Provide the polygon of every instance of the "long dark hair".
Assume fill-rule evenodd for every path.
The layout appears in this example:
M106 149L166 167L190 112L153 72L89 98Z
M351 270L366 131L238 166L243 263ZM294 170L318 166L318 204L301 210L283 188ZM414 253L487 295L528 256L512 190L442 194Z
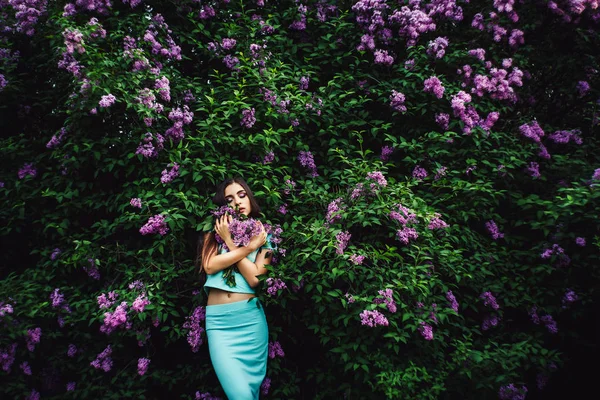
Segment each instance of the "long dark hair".
M226 187L234 183L236 183L243 187L249 199L251 207L250 217L256 218L260 216L260 207L257 202L252 191L244 179L240 176L236 176L225 180L217 186L215 195L212 197L212 202L218 207L228 204L225 198L225 191ZM201 274L204 270L204 266L208 260L208 259L217 249L218 245L216 241L214 231L204 232L203 236L198 241L197 248L196 267L199 268ZM215 216L213 222L217 221Z

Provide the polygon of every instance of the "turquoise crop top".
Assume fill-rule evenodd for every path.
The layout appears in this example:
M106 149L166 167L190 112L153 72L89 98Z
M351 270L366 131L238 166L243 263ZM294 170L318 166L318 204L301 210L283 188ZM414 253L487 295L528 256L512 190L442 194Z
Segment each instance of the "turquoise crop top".
M208 296L209 291L208 288L215 288L235 293L246 293L255 294L255 290L251 287L241 273L234 271L233 274L235 278L236 286L232 287L228 286L223 277L224 269L214 274L210 275L207 274L207 278L203 288ZM267 233L266 243L258 249L246 256L250 261L255 262L259 251L265 249L275 250L277 247L270 242L272 235ZM227 250L223 249L220 244L217 251L219 255L227 252Z

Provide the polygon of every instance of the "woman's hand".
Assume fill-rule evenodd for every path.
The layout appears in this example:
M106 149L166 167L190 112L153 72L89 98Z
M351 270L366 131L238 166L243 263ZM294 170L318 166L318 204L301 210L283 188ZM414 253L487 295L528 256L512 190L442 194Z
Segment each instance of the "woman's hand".
M250 240L248 247L254 251L261 247L266 241L267 234L262 223L263 222L258 221L261 227L261 232L257 235L253 236Z
M217 219L215 223L215 230L223 240L226 244L232 240L231 234L229 228L229 224L232 220L232 216L225 214Z

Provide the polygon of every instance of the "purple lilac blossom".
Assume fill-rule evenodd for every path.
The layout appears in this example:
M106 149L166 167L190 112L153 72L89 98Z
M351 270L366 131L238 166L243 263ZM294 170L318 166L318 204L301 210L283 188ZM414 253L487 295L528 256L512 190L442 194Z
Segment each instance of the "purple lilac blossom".
M383 175L380 171L375 171L367 173L366 179L370 179L375 181L379 186L386 187L387 185L387 181Z
M402 93L395 91L397 90L392 90L392 93L389 98L391 102L390 103L391 108L398 112L403 113L407 111L407 108L404 104L405 100L405 95Z
M101 107L107 108L111 106L115 103L116 99L114 95L110 94L102 96L102 97L98 104Z
M38 392L34 389L33 388L30 394L25 400L40 400L40 393Z
M345 207L342 203L342 197L336 199L329 203L326 216L326 224L329 225L341 220L342 216L341 214Z
M240 122L240 125L245 127L247 128L251 128L256 122L255 114L255 110L256 109L253 108L249 109L244 109L242 112L242 118Z
M205 320L206 312L204 307L200 306L195 308L191 315L188 317L186 317L186 321L183 325L183 328L189 329L187 336L187 340L192 349L194 353L198 352L200 346L203 342L201 336L205 329L201 327L201 321Z
M575 240L575 241L577 245L582 247L586 246L586 241L584 237L577 237Z
M428 229L432 230L439 229L444 229L450 226L444 221L440 218L440 214L436 213L435 213L433 217L430 221L428 225Z
M252 218L241 220L235 216L229 225L229 229L231 233L232 239L235 246L248 246L251 238L261 233L261 227L257 220Z
M492 309L497 310L499 309L499 306L495 298L492 293L488 291L489 292L485 292L480 295L480 298L484 300L484 305L486 306L490 306Z
M349 293L346 293L345 296L349 304L354 303L355 301L354 297Z
M4 372L10 373L12 364L14 363L17 344L18 343L14 343L4 349L0 349L0 364Z
M150 363L150 359L146 358L140 358L139 357L137 366L138 368L138 373L141 377L142 376L147 372L148 367Z
M416 230L417 229L405 227L402 229L397 231L396 235L398 240L406 245L408 245L411 239L414 240L418 238L418 234Z
M490 220L485 223L486 228L494 240L505 237L504 236L504 234L499 231L499 229L496 224L493 220Z
M308 89L309 81L310 81L308 77L304 76L303 75L300 79L299 89L302 90L306 90Z
M112 354L112 350L109 344L96 358L96 359L89 364L96 369L101 369L105 372L109 372L112 368L113 362L110 356Z
M23 166L18 172L18 179L22 179L29 175L30 176L35 177L37 174L37 170L33 165L33 163L27 163L23 165Z
M261 393L261 394L265 396L268 395L271 384L271 379L267 377L266 376L261 384L261 389L260 387Z
M51 293L50 298L52 302L52 307L55 308L61 307L64 303L64 295L60 293L60 290L61 289L57 288Z
M447 130L449 125L450 118L449 114L445 113L439 113L435 115L435 121L443 130Z
M268 354L269 358L273 359L277 357L284 357L285 355L280 343L277 341L273 342L268 343Z
M143 293L136 298L132 304L131 308L137 312L143 312L146 306L152 303L147 299L145 294Z
M539 170L539 164L536 162L530 162L526 169L526 170L533 178L537 178L541 177L541 174Z
M389 157L393 152L395 148L393 147L387 146L383 146L381 150L381 152L380 159L383 161L388 161L389 159Z
M486 52L485 49L481 48L475 48L477 49L472 49L468 51L468 53L469 55L474 57L481 61L485 61L485 56Z
M71 358L75 356L77 352L77 349L75 345L73 344L69 344L67 354L67 356Z
M27 347L30 352L33 352L35 349L35 345L39 343L42 333L42 331L40 327L36 327L36 328L27 330Z
M103 324L100 328L100 332L104 333L107 335L109 335L119 327L125 327L128 331L131 327L132 323L128 319L127 310L128 306L127 302L123 302L117 306L114 312L108 312L104 313L104 319Z
M389 322L383 314L376 310L371 311L365 310L360 313L361 323L362 325L366 325L370 327L381 326L388 326Z
M170 102L171 98L170 93L170 83L169 79L165 76L164 76L159 79L156 79L155 82L154 88L158 90L159 92L159 97L166 102Z
M481 329L485 331L491 329L489 328L493 327L497 326L499 322L499 318L496 316L487 316L483 321Z
M59 135L53 135L51 139L46 145L47 149L52 149L58 147L62 141L64 137L67 132L65 128L61 128L58 134Z
M61 253L61 250L59 248L55 248L51 254L50 258L51 258L52 261L56 260Z
M449 44L448 37L438 37L428 43L428 47L426 53L431 56L437 59L441 59L445 54L446 49Z
M139 232L143 235L153 234L158 233L162 236L166 235L169 230L165 221L165 216L158 214L149 218L146 224L140 228Z
M428 324L422 321L421 320L418 330L423 337L427 340L433 340L433 331L432 327Z
M279 290L283 290L287 288L287 286L281 279L277 278L267 278L266 283L267 281L267 293L271 296L275 296L278 292Z
M586 81L579 81L577 85L577 89L579 93L579 96L582 97L586 95L590 90L590 86L588 82Z
M142 209L142 205L141 198L131 198L130 203L131 206Z
M299 160L301 165L304 167L308 168L311 172L311 176L314 177L320 176L317 172L317 168L314 161L312 153L309 151L300 151L298 156L298 160Z
M436 172L434 176L434 180L438 180L445 176L446 176L448 167L442 166L436 170Z
M438 99L442 99L445 89L438 77L432 76L424 81L424 92L429 93L433 93Z
M600 180L600 168L596 169L595 169L591 179L594 180Z
M76 388L76 383L74 382L68 382L66 386L66 390L69 391L74 391Z
M499 390L499 398L502 400L524 400L526 396L527 392L526 386L522 386L521 388L517 388L513 383L503 386Z
M419 165L418 165L413 169L412 176L412 177L418 181L420 181L427 177L428 175L427 171Z
M100 280L100 274L98 269L97 268L95 260L93 258L89 258L88 261L91 265L88 267L83 267L84 271L85 270L89 277L91 277L96 280Z
M562 299L563 308L565 308L572 303L578 300L579 298L576 293L572 290L567 288L565 293Z
M542 316L540 319L544 324L550 333L556 334L558 331L557 325L556 323L550 314L549 314Z
M177 163L173 163L171 170L169 171L166 169L162 170L161 181L163 184L170 183L175 177L179 176L179 166Z
M288 210L287 209L287 204L284 204L282 205L276 210L280 213L284 215L286 215Z
M29 376L32 375L31 368L28 363L28 362L24 361L26 362L21 363L19 366L23 371L24 374Z
M351 262L356 265L362 265L363 262L365 258L366 257L362 255L352 254L349 259L350 259Z
M172 109L168 116L169 120L173 121L173 126L166 131L164 137L170 137L176 142L181 141L184 137L183 125L188 125L192 122L194 114L190 111L188 105L184 105L183 110L180 108L176 108Z
M346 231L347 232L339 232L336 236L337 243L336 248L336 254L341 255L344 253L345 248L346 248L351 237L350 233Z
M446 298L450 303L450 308L454 310L456 312L458 312L459 308L459 305L456 299L451 290L449 290L446 294Z

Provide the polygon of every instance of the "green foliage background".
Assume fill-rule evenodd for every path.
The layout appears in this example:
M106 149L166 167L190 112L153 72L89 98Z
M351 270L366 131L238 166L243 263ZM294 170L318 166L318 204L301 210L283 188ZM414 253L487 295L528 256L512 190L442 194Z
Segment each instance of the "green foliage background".
M338 7L320 20L317 12L326 2L307 1L306 31L288 28L302 17L295 1L271 1L260 7L253 2L144 1L135 8L116 1L105 14L80 8L74 16L63 16L64 1L49 1L32 37L16 31L2 33L1 47L21 52L16 62L1 61L0 71L9 83L0 93L1 164L0 213L0 301L15 310L0 317L0 352L18 343L11 371L0 371L0 390L9 398L25 398L34 388L45 398L193 398L196 391L223 396L210 363L206 344L192 354L182 325L196 307L207 304L194 263L197 237L211 228L210 198L224 177L240 174L248 181L263 208L265 222L281 225L284 253L270 269L269 276L283 280L289 287L271 298L261 286L272 341L279 340L287 356L269 360L267 376L272 380L268 398L430 399L447 398L476 399L497 398L501 385L527 385L531 396L542 392L535 387L536 375L551 376L570 359L564 349L575 343L582 349L593 345L577 326L595 314L591 303L598 290L599 182L590 179L600 164L598 153L598 26L587 9L577 23L564 21L548 9L546 1L517 3L520 20L514 24L501 12L498 21L525 31L525 43L516 49L471 26L474 14L494 11L493 1L462 3L464 19L458 22L436 16L436 31L423 34L412 48L396 33L386 48L396 59L392 66L376 64L372 52L356 50L364 32L356 21L353 2L329 2ZM464 136L461 121L452 115L451 98L463 89L457 69L468 63L476 73L486 74L486 67L467 52L482 47L496 66L506 57L527 74L516 103L472 95L478 113L500 112L500 118L489 134L479 127ZM105 335L99 331L106 310L98 309L97 296L115 290L129 305L138 295L127 286L136 279L145 282L150 303L142 313L129 312L133 327ZM167 139L154 159L135 153L147 132L162 134L173 125L168 113L187 104L194 115L181 141ZM536 119L546 133L579 128L583 144L544 142L553 157L539 158L537 144L519 134L519 126ZM80 30L86 52L74 54L91 86L81 91L82 80L57 66L65 49L64 31ZM400 203L416 213L419 238L404 246L395 236L400 224L388 216ZM169 35L181 49L181 60L154 53L143 35L159 13L169 27L157 29L157 39L166 48ZM369 188L368 172L382 171L388 182L372 194L351 198L357 183ZM139 229L155 214L166 215L168 235L141 236ZM113 349L114 368L107 374L89 365L109 343ZM532 322L528 314L533 306L557 320L558 334ZM361 326L360 312L377 309L389 319L389 326ZM426 53L428 41L445 35L450 43L444 58L436 59ZM392 289L399 310L394 314L372 300L385 288ZM166 110L160 114L137 100L143 88L150 88ZM423 90L423 80L436 75L446 88L441 100ZM561 266L559 258L541 259L541 252L558 243L572 262ZM73 311L69 314L52 307L49 295L58 287ZM343 205L339 221L326 225L327 206L339 197ZM389 107L392 89L405 94L407 111L401 114ZM316 178L298 162L299 151L311 151L317 168ZM163 102L153 82L163 75L169 79L171 99ZM208 44L232 37L238 42L232 51L215 53ZM41 341L33 352L26 349L27 329L42 328ZM4 27L15 23L15 9L6 1L0 3ZM336 254L336 234L347 231L352 237L343 255ZM170 183L161 183L161 172L175 162L181 174ZM287 102L287 113L264 99L265 88ZM131 57L123 52L124 37L138 38L139 51ZM162 66L159 76L146 69L132 71L135 59ZM256 123L248 129L240 124L243 109L255 109ZM435 212L451 226L442 230L426 229ZM490 290L501 307L494 312L478 297ZM484 225L493 219L505 236L494 241ZM433 325L433 340L427 342L418 331L421 321ZM64 127L67 132L59 146L49 149L45 144ZM441 129L435 122L436 113L451 114L449 129ZM491 314L501 318L498 326L483 331L481 322ZM565 309L561 300L570 288L580 299ZM147 374L137 375L137 358L152 360ZM540 164L541 178L533 178L525 169L532 160ZM95 281L85 272L93 258L102 277ZM17 177L25 163L34 163L36 176ZM447 292L451 289L460 304L458 313L448 307ZM221 61L229 53L240 59L234 72ZM576 85L579 80L588 80L592 91L580 97ZM411 176L415 166L424 167L430 175L421 181ZM98 107L102 95L115 95L115 105ZM103 39L89 22L94 16L107 32ZM214 7L214 18L199 19L200 9ZM396 148L388 160L380 158L382 145ZM258 60L251 55L250 44L263 45ZM361 266L349 261L352 253L367 257ZM80 349L73 359L65 355L71 342ZM26 360L34 373L27 377L18 366ZM307 91L298 88L301 76L311 79ZM142 210L131 207L129 199L140 197ZM66 382L77 383L75 392L65 392ZM586 237L586 247L576 246L575 237ZM440 166L447 168L445 176L433 178ZM436 307L437 325L427 316ZM415 59L412 70L403 65L407 59ZM57 324L58 313L66 320L63 328ZM155 118L151 128L143 123L147 117ZM55 248L62 250L58 258L50 259ZM261 162L272 150L274 161ZM285 203L287 214L276 211Z

